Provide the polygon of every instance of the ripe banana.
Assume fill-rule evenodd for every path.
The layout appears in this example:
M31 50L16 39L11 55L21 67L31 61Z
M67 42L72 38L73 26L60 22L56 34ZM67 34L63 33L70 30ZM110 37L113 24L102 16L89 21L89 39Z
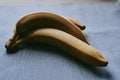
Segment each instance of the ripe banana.
M79 23L75 20L69 18L69 20L67 17L67 19L63 17L53 13L47 12L40 12L36 13L30 14L26 16L25 16L22 18L17 22L14 36L18 35L20 37L24 37L36 30L41 28L45 28L49 27L50 28L54 28L59 29L68 33L78 38L79 39L80 39L88 44L89 44L86 38L85 37L85 36L80 29L81 27L82 31L85 27L85 26Z
M10 46L9 42L10 44L9 40L6 44L6 48L9 49L13 50L11 49L13 49L21 44L31 42L45 43L56 46L66 51L78 59L84 62L93 66L101 66L99 67L107 66L108 62L96 49L82 41L75 37L63 31L57 29L51 28L45 28L37 30L30 34L25 38L22 38L13 43L10 47L9 44Z

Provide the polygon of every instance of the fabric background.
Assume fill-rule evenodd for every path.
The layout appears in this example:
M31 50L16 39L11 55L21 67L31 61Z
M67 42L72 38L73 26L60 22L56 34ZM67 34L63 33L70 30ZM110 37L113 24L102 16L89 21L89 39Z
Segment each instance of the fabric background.
M0 80L120 80L120 68L119 70L120 64L120 12L116 7L116 3L96 3L92 4L65 4L50 6L41 6L37 5L33 6L0 6L0 38L1 36L0 43ZM67 16L78 19L80 21L86 25L86 29L84 32L86 35L88 40L92 46L99 50L104 57L109 61L109 63L107 67L91 67L81 62L76 60L71 56L65 52L52 46L40 45L36 45L28 47L25 47L13 54L8 54L4 46L6 41L13 35L13 30L15 26L16 22L20 18L24 15L34 12L38 12L39 11L48 11L53 12L60 15Z

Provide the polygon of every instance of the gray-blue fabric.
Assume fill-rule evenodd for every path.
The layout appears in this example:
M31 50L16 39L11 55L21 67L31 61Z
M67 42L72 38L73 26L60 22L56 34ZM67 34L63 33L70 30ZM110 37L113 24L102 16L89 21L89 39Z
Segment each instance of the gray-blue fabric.
M118 9L117 11L116 3L91 3L87 4L83 3L84 4L65 4L49 6L34 5L32 6L0 6L0 80L120 80L120 28L120 12ZM99 50L104 57L109 61L109 63L107 67L91 67L77 60L71 56L67 53L57 48L52 46L40 45L35 45L23 46L20 50L13 54L8 54L4 46L6 41L13 35L13 31L15 27L16 22L23 16L30 13L36 12L40 12L42 11L48 11L61 15L70 17L75 18L86 25L86 28L84 32L86 35L88 40L92 46Z

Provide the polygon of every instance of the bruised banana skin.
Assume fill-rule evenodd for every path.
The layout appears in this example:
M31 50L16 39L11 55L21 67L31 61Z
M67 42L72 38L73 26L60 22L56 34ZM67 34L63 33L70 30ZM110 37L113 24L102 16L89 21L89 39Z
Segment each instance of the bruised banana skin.
M67 33L57 29L49 28L45 28L43 29L37 30L29 35L25 38L20 39L16 41L16 42L11 49L15 49L14 48L19 46L20 44L33 42L42 43L46 43L51 45L56 46L71 54L73 56L77 58L77 59L82 61L92 66L97 66L102 67L107 66L108 62L100 53L100 52L91 46L82 41L75 37ZM10 44L6 44L6 46L8 45Z
M37 13L33 13L23 17L24 18L22 18L17 22L14 36L16 37L17 34L19 37L24 37L36 30L39 29L44 28L48 28L46 27L50 28L54 28L59 29L68 33L78 38L79 39L80 39L88 44L89 44L85 36L82 32L81 29L83 29L83 27L80 29L80 24L81 26L85 26L78 23L74 21L76 20L68 19L67 19L63 17L53 13L47 12L39 12ZM75 23L79 25L79 27L75 25Z

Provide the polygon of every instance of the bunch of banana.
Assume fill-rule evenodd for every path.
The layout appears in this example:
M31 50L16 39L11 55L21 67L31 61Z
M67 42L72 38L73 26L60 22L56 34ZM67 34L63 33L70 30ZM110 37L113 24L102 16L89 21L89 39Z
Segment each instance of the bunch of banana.
M78 59L84 62L93 66L106 66L108 63L106 59L100 54L100 52L91 46L89 44L85 36L82 32L83 31L80 31L85 29L85 26L77 21L78 20L71 19L73 18L68 18L60 16L56 14L48 12L40 12L36 13L33 13L26 16L25 16L17 22L13 37L6 42L5 46L8 51L10 51L14 50L20 45L26 43L34 42L41 43L45 43L56 46L66 51Z

